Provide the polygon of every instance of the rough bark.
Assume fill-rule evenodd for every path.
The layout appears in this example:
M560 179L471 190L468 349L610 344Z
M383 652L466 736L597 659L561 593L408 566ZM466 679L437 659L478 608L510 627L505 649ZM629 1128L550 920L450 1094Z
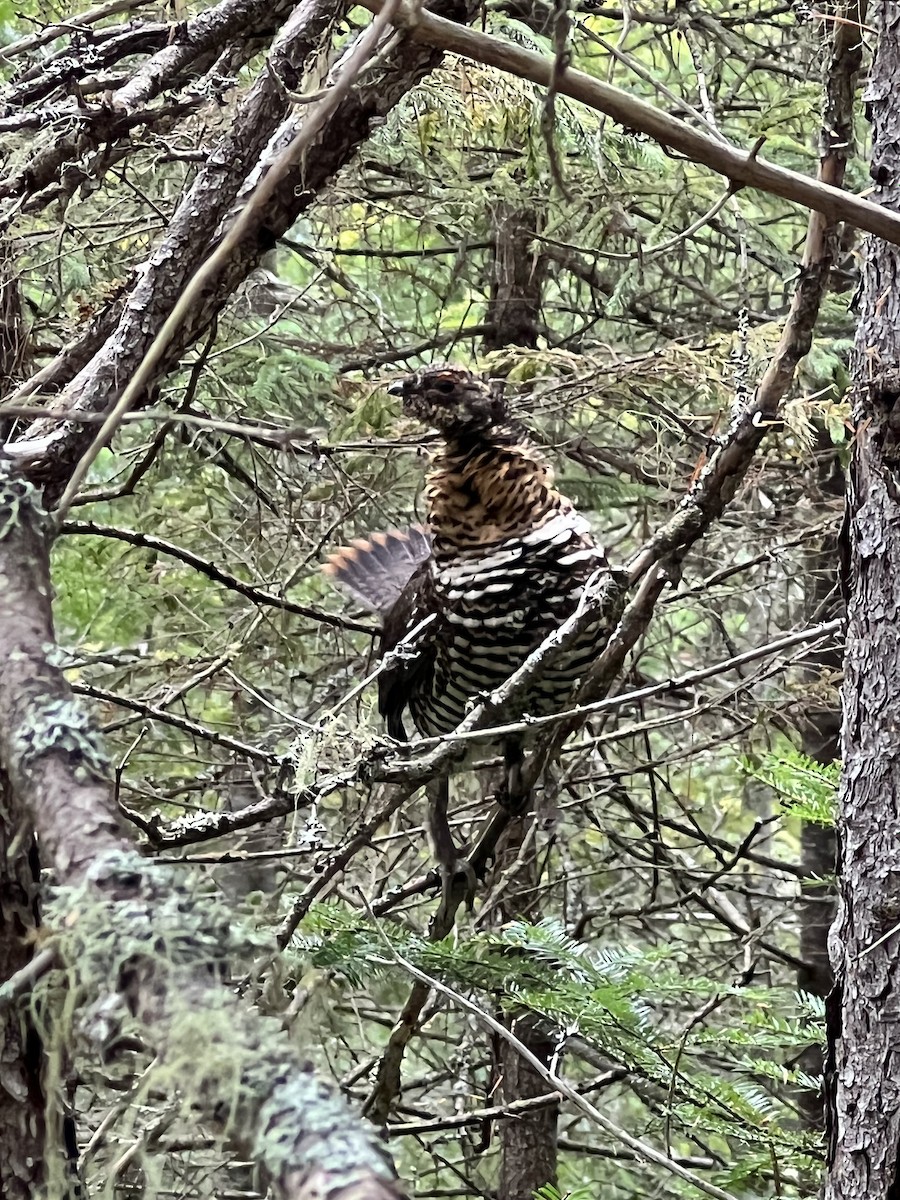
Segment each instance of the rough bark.
M0 1009L0 1191L6 1200L25 1200L33 1195L44 1179L44 1099L41 1086L41 1045L27 998ZM0 981L9 979L28 965L33 955L40 918L38 887L40 864L29 819L14 796L7 777L0 768ZM20 373L27 349L27 334L22 317L21 302L16 274L11 268L11 250L6 238L0 242L0 395Z
M832 53L825 76L825 100L820 138L820 180L842 187L848 160L854 152L854 100L863 47L859 31L867 16L866 0L852 0L836 7ZM805 874L798 910L800 922L800 956L804 964L796 979L801 990L824 998L834 982L828 955L827 932L835 913L834 890L827 881L835 865L835 833L829 828L805 823L802 833L801 861ZM807 677L811 686L798 723L802 750L818 763L831 764L840 756L840 707L836 696L830 696L829 676L837 678L840 668L840 651L831 647L813 654ZM807 555L804 576L812 581L806 596L806 610L812 620L835 616L843 607L837 585L837 535L830 535ZM813 269L821 295L832 278L841 250L842 227L813 214L810 223L804 259L804 270ZM823 436L818 447L824 458L810 486L814 503L841 503L845 493L845 478L836 455ZM823 1115L821 1095L805 1089L798 1097L798 1104L812 1127L821 1127ZM804 1051L799 1063L813 1076L820 1076L824 1064L820 1046L812 1045Z
M0 96L0 131L8 133L31 129L37 130L30 156L0 181L0 196L20 197L27 212L42 209L55 200L68 198L85 177L100 178L115 156L96 154L101 146L112 147L127 142L135 126L151 127L159 134L177 118L201 107L207 97L227 89L226 73L233 72L268 43L275 28L291 14L291 0L223 0L183 22L136 22L117 28L103 28L81 37L30 67ZM99 97L90 79L144 53L148 56L118 88ZM164 91L177 98L174 103L150 107L150 102ZM201 87L193 87L206 72L208 76ZM37 107L47 96L51 99L42 108Z
M796 974L799 990L825 998L834 983L826 938L836 910L836 896L831 879L834 870L836 843L834 828L806 822L801 832L801 863L804 872L798 904L800 957L804 965ZM798 726L803 752L812 760L827 766L840 758L840 705L835 682L840 672L840 649L829 647L815 654L806 675L809 687ZM804 576L812 581L804 601L809 620L835 616L842 608L837 585L837 536L828 536L822 545L806 556ZM805 1089L798 1093L797 1102L811 1128L821 1129L823 1122L822 1091ZM810 1075L820 1078L825 1060L820 1044L806 1046L797 1064ZM827 493L844 495L844 476L833 455L829 462L830 472L824 485Z
M494 212L490 301L486 321L488 327L483 340L485 351L509 346L536 347L540 325L544 263L532 248L542 220L534 203L501 201ZM498 1200L530 1200L540 1187L556 1184L558 1104L520 1113L518 1117L498 1123L501 1158ZM503 881L497 911L499 921L523 920L535 922L541 918L540 893L541 874L534 834L537 815L516 819L501 840L494 866L493 878ZM499 1050L502 1100L506 1105L546 1094L546 1082L512 1045L502 1040ZM546 1067L550 1063L554 1048L553 1040L537 1021L512 1017L506 1022L525 1047Z
M28 332L23 316L18 274L15 268L15 251L9 239L4 237L0 242L0 396L5 395L16 380L22 377L28 354Z
M498 1200L531 1200L537 1190L546 1185L556 1185L559 1106L552 1104L535 1110L523 1112L513 1119L499 1122L501 1165ZM527 835L528 827L539 820L537 815L513 822L499 850L494 873L499 878L510 872L498 909L500 923L515 919L535 922L540 919L540 872L535 839ZM500 1048L502 1098L504 1105L546 1094L547 1084L513 1046L503 1041ZM544 1066L549 1066L555 1049L554 1039L539 1022L523 1017L507 1021L512 1032Z
M834 982L828 953L827 934L837 906L833 888L828 881L835 867L836 836L832 828L806 823L801 834L801 861L805 874L798 911L800 920L800 956L806 966L798 972L798 987L821 998L827 996ZM841 187L847 162L854 150L853 116L856 81L861 64L862 45L857 26L866 19L866 3L849 3L838 8L832 57L827 72L821 143L820 178ZM829 765L840 757L841 712L837 695L832 696L828 678L837 678L841 664L838 650L830 648L814 654L808 677L812 685L799 727L802 749L812 760ZM837 536L830 535L807 556L805 576L812 581L805 604L812 620L835 616L842 609L837 570ZM814 482L815 497L840 504L845 494L845 480L835 452L827 455ZM823 232L819 264L823 279L830 276L839 259L841 227L833 225ZM821 1095L805 1089L797 1100L811 1126L820 1128L824 1115ZM825 1063L820 1045L812 1045L805 1050L799 1064L811 1075L820 1076ZM825 438L820 439L820 452L827 452Z
M834 871L836 838L832 827L804 823L801 841L801 862L805 873L798 910L800 918L800 956L804 965L796 977L800 989L825 998L834 984L827 946L827 934L835 914L834 887L827 881ZM831 765L840 758L841 710L836 681L840 676L842 654L840 646L830 646L811 652L804 675L807 684L797 722L801 748L805 756L823 765ZM807 622L839 618L843 610L838 577L838 537L836 520L834 530L804 556L802 576L810 582L803 600ZM810 503L838 511L845 494L845 476L836 454L822 437L819 448L824 460L806 495ZM821 1074L821 1051L817 1045L805 1065L811 1074ZM816 1123L821 1121L821 1102L815 1099Z
M535 206L500 201L495 208L492 221L493 243L490 292L483 346L488 351L512 345L535 349L539 337L541 299L545 262L534 248L534 241L540 225L539 216Z
M896 732L900 725L900 353L900 254L896 247L870 239L863 263L860 319L854 353L856 439L849 481L845 571L849 599L844 689L843 770L839 801L839 910L829 946L837 985L829 1001L827 1077L829 1149L825 1200L895 1200L900 1194L900 905L900 766ZM866 93L873 125L872 177L874 197L893 212L900 208L900 7L887 0L872 7L880 34Z
M41 1087L41 1047L27 996L0 1011L0 1190L5 1200L29 1200L44 1181L44 1100ZM38 881L39 863L29 821L14 797L6 776L0 769L0 979L7 980L27 966L34 952L35 935L39 925Z

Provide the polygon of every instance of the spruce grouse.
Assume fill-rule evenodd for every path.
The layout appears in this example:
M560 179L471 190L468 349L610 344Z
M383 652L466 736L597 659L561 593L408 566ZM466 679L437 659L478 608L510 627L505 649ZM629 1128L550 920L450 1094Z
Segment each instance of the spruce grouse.
M445 364L429 366L387 389L402 398L404 412L439 431L443 444L434 457L426 488L427 527L372 535L332 554L325 571L383 620L380 655L389 651L429 616L415 644L418 654L398 658L379 676L379 707L391 735L405 740L403 716L407 709L417 732L428 737L449 732L460 723L473 699L501 684L552 631L575 611L588 578L607 566L605 555L571 501L553 488L552 471L510 415L501 392L463 368ZM597 629L592 629L548 669L530 691L524 708L533 715L561 710L597 652Z

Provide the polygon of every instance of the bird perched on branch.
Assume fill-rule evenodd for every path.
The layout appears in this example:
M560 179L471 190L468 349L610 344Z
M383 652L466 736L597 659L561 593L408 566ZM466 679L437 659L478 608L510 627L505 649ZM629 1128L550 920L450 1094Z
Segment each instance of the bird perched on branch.
M412 651L394 656L379 677L379 707L391 735L405 740L404 713L408 711L417 732L428 737L453 731L477 697L500 686L577 607L587 580L607 564L604 553L570 500L554 488L551 469L512 418L501 392L463 368L445 364L429 366L387 389L402 397L403 412L438 430L442 439L426 485L427 527L369 535L332 555L325 570L382 620L381 656L410 639ZM560 711L597 653L596 629L546 665L529 690L524 707L531 715ZM444 871L453 855L448 829L437 829L447 793L432 814L432 839ZM521 760L520 742L504 746L509 766Z

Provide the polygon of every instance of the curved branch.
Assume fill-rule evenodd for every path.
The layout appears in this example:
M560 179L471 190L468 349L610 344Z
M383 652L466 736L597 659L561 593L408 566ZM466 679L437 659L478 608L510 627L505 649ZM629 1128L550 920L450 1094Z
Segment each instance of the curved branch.
M152 535L132 530L100 525L93 522L66 521L59 532L65 534L98 536L117 540L171 557L189 566L211 580L220 584L259 605L272 607L317 621L330 626L374 635L378 632L373 626L334 615L313 607L296 603L281 596L264 591L230 574L212 562L182 547Z

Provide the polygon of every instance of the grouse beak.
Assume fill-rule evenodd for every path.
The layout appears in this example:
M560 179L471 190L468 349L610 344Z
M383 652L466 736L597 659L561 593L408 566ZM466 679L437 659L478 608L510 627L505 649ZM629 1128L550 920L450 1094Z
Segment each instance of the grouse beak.
M386 390L389 395L396 396L402 396L405 388L405 384L403 380L397 381L389 385Z

